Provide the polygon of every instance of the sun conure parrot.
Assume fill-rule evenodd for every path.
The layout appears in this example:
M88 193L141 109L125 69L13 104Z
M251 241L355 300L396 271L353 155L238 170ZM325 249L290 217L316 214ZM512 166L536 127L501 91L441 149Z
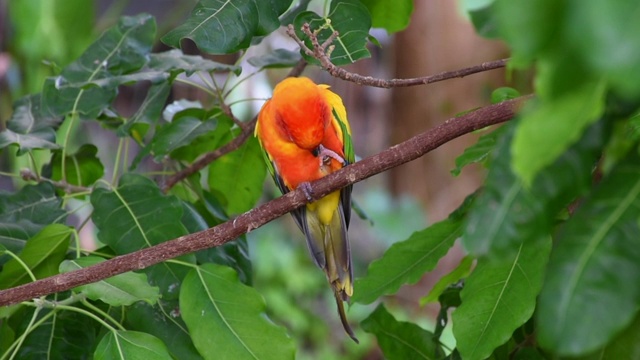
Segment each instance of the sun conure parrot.
M261 144L270 171L277 185L283 194L301 187L310 199L309 182L319 179L355 161L346 111L341 98L330 90L328 85L318 85L308 78L286 78L275 87L272 98L264 104L259 114L255 132ZM296 223L305 235L309 250L317 266L324 270L334 292L342 324L345 330L354 341L358 342L346 319L343 302L348 300L353 293L353 276L347 230L350 222L351 200L351 185L295 210L291 213Z

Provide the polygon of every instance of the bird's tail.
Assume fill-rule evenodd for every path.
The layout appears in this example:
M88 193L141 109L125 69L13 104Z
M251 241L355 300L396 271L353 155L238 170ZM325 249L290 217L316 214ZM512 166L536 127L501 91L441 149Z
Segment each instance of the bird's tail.
M334 293L339 314L343 327L346 332L355 343L359 345L359 340L358 340L348 322L345 311L342 292L340 290L334 289Z

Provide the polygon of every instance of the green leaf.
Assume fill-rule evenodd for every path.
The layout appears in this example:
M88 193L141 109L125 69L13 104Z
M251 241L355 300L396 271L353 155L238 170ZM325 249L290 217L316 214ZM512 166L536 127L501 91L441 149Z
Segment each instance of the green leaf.
M27 240L36 234L42 229L49 224L65 222L66 217L66 213L61 207L62 203L62 199L56 196L55 190L51 184L45 183L41 183L37 185L27 185L15 193L0 192L0 243L12 252L17 253L25 246Z
M178 300L166 301L161 299L156 305L152 306L144 302L138 302L127 308L125 325L127 329L147 333L156 337L165 343L172 356L176 359L202 359L195 347L192 341L187 328L180 315L180 309L178 305Z
M126 174L121 177L118 188L109 190L100 188L93 191L91 197L91 203L94 209L92 219L99 231L98 236L101 241L110 246L118 255L129 253L173 239L186 234L186 229L177 219L181 219L183 209L180 200L174 196L165 196L154 182L147 178L132 174ZM161 290L163 297L168 300L177 297L179 284L188 271L188 267L164 262L148 268L144 270L148 277L150 284L158 286ZM195 258L192 255L180 258L184 261L193 262Z
M65 163L65 176L62 176L62 166L61 151L54 152L50 165L52 165L52 179L57 181L65 179L67 183L80 186L91 186L104 175L104 167L97 156L98 150L95 145L89 144L83 144L75 154L69 155L64 159Z
M549 48L562 32L560 28L565 14L567 2L552 0L541 0L517 2L508 0L496 0L495 8L499 32L501 36L508 44L513 55L512 64L517 65L527 65L537 56Z
M498 21L493 0L488 1L475 1L475 3L487 3L485 4L476 4L471 8L467 8L471 21L479 35L489 38L495 38L499 36L498 27ZM469 3L471 1L464 1L465 3Z
M173 76L184 72L188 76L200 71L209 73L218 72L232 72L239 76L242 70L240 66L224 64L195 55L185 55L179 48L164 52L151 54L149 62L147 66L150 69L163 72L167 72Z
M189 145L192 141L201 136L214 132L217 126L219 113L209 114L206 110L201 110L197 112L200 117L188 116L175 116L171 122L160 129L154 138L151 146L151 150L157 162L164 156L181 147Z
M354 286L355 288L352 300L359 303L367 304L371 303L383 295L395 293L402 285L407 283L411 284L416 282L428 271L432 270L453 245L455 241L462 233L462 219L449 218L413 234L406 240L395 243L384 253L383 257L370 264L366 277L357 279Z
M335 0L331 2L329 14L326 19L310 11L302 12L295 18L294 25L297 34L300 39L304 40L307 47L312 48L311 40L300 30L304 23L309 23L312 31L319 29L324 26L327 25L318 35L318 39L320 44L324 43L331 35L334 31L338 31L339 35L333 42L334 48L330 55L331 60L336 66L350 64L360 59L371 56L366 46L368 35L371 25L371 19L367 9L359 0ZM302 56L309 62L314 64L318 64L318 60L301 51Z
M361 324L363 330L376 336L378 343L384 354L386 359L391 360L397 359L401 360L408 359L423 359L434 360L438 358L439 349L437 345L433 340L433 334L413 323L397 321L385 308L381 303Z
M585 60L592 71L606 76L610 85L631 97L640 95L640 86L636 80L640 75L640 69L637 65L640 61L640 46L637 41L637 36L640 32L640 22L636 21L639 8L638 3L625 1L603 2L591 0L572 4L571 11L567 12L566 27L567 38L566 43L576 47L580 53L580 57Z
M118 128L118 136L130 135L140 142L147 132L150 126L156 124L161 117L165 102L169 96L171 91L171 85L167 82L159 82L150 87L145 98L134 115L124 124Z
M478 139L477 143L465 149L462 155L458 156L455 161L456 167L451 172L454 176L458 176L464 167L470 164L477 163L486 163L486 160L496 146L498 140L505 132L506 127L502 126L488 133L483 135Z
M89 319L85 315L72 311L55 311L46 321L33 328L33 331L28 334L15 358L24 359L78 359L78 360L90 358L97 342L96 335L99 331L99 327L97 323L93 321L86 321ZM46 309L40 312L39 319L43 317L46 313L48 316L51 310ZM24 316L25 321L31 318L32 313L28 316ZM47 338L47 342L42 340Z
M544 288L540 296L538 318L540 343L562 355L579 355L596 349L605 344L632 321L637 312L637 305L640 301L640 289L628 285L640 282L640 249L637 245L637 235L640 231L638 220L640 216L640 168L638 154L632 154L615 168L611 172L582 203L560 230L549 266Z
M217 124L215 130L201 135L192 140L189 144L176 149L171 152L171 157L174 159L192 162L201 155L217 149L226 143L231 139L232 133L231 129L234 125L233 120L227 116L222 114L217 117Z
M0 150L12 144L18 145L18 150L17 154L21 155L30 150L37 149L55 149L59 147L55 141L55 130L62 121L62 117L46 116L41 112L41 96L39 95L29 95L18 100L14 105L14 111L11 117L6 124L6 128L0 133Z
M271 68L286 68L295 66L299 62L302 57L298 51L292 51L284 49L277 49L273 51L259 56L255 56L248 59L248 63L255 67L260 69Z
M463 245L470 253L478 255L486 254L491 257L500 257L517 250L522 242L536 241L551 233L558 213L579 196L587 192L591 185L593 165L599 157L608 136L607 122L601 121L589 127L580 140L566 151L550 166L545 167L537 176L529 189L525 188L522 183L513 173L509 165L511 161L509 150L513 127L518 124L508 124L509 132L504 136L495 152L497 156L493 161L484 189L469 214L463 237Z
M99 360L126 359L137 359L172 360L172 358L163 342L154 336L145 333L125 330L117 330L106 333L98 345L94 353L94 359Z
M185 279L180 294L180 307L183 319L187 325L195 345L205 359L232 359L249 358L272 359L293 359L295 351L293 343L282 328L271 323L266 316L264 300L255 290L240 283L235 272L228 267L211 264L204 264L192 270Z
M585 360L613 359L635 359L640 358L640 316L636 316L634 322L621 333L618 335L602 349L595 353L594 356L587 357Z
M548 237L540 241L523 243L517 253L510 257L505 257L499 260L479 259L478 264L471 275L466 279L464 288L460 294L462 303L453 313L453 331L459 351L463 359L486 359L499 346L505 343L511 338L513 331L522 325L532 316L536 303L536 297L542 285L543 274L551 247L551 239Z
M181 25L164 36L161 40L167 45L178 48L183 39L188 38L194 41L200 50L212 54L226 54L235 52L249 47L254 36L263 35L274 29L274 25L278 20L277 8L261 14L260 9L264 10L265 4L259 6L256 0L240 0L223 2L216 0L200 0L192 11L189 18ZM272 3L281 3L282 1L272 0Z
M258 14L259 18L258 31L258 35L267 35L273 31L280 27L279 16L283 14L290 6L293 0L257 0L256 4L258 8Z
M63 259L68 248L73 229L61 224L51 224L44 228L35 236L27 242L19 257L33 273L37 279L57 274L58 272L58 266ZM0 274L0 288L6 289L32 281L21 263L15 259L11 259L4 265Z
M390 1L384 0L360 0L367 8L370 14L373 28L384 28L389 34L401 31L405 29L408 26L413 9L413 1L411 0Z
M442 293L451 285L456 283L470 274L473 264L474 258L470 256L465 256L457 267L447 274L441 277L431 290L428 295L420 299L420 307L432 302L436 302Z
M501 87L494 90L491 94L491 104L495 104L512 99L520 97L521 95L519 91L513 88L507 87Z
M549 101L542 100L523 113L520 123L516 131L512 145L512 166L516 174L523 180L526 185L530 185L538 172L555 161L569 146L577 141L588 125L598 120L604 109L604 95L605 87L601 84L592 83L576 89L560 98Z
M79 59L63 69L62 73L57 77L47 79L43 88L42 103L43 111L54 116L62 116L73 111L78 112L89 118L95 118L111 101L117 93L117 87L122 81L110 81L110 77L125 75L142 68L148 62L148 55L153 44L156 26L152 16L145 14L132 17L123 17L116 26L109 29L82 54ZM103 80L105 87L86 85Z
M199 251L195 253L198 264L209 263L214 263L231 267L238 273L240 281L244 284L251 285L253 273L252 265L249 253L249 246L245 235L222 245ZM194 207L190 203L182 202L185 210L182 218L182 222L187 228L190 233L202 231L221 223L228 218L214 218L208 208L209 204L205 205L201 202L196 203ZM212 197L209 192L203 192L202 200L206 202ZM200 211L206 212L207 221Z
M75 291L86 295L89 299L96 300L100 300L112 306L126 306L138 301L144 301L150 304L155 304L160 296L159 289L148 284L146 275L131 272L127 272L93 283L74 288ZM69 272L75 270L88 267L106 261L103 258L92 256L78 258L74 260L66 260L61 263L59 269L61 273Z
M217 159L209 165L208 183L211 190L217 191L224 195L227 201L226 208L228 214L238 214L252 209L262 194L262 188L266 174L266 168L263 156L257 138L250 137L240 148Z

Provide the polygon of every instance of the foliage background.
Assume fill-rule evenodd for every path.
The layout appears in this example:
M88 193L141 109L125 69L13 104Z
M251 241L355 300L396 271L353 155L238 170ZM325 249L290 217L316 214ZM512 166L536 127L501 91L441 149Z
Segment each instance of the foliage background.
M393 191L430 188L417 175L409 186L395 177L373 180L354 194L375 225L357 221L351 231L358 279L349 315L363 344L356 346L342 335L322 273L311 266L289 219L271 224L229 244L59 294L0 309L0 353L3 358L122 358L140 356L158 358L284 358L451 358L637 358L638 292L631 284L639 282L637 112L640 96L638 6L632 2L460 0L479 35L504 41L511 57L506 78L514 89L496 89L498 82L483 79L484 88L458 89L455 98L477 97L478 104L460 108L443 99L435 119L533 91L536 96L513 123L486 133L456 160L432 171L439 176L455 167L486 175L482 189L447 217L477 183L454 189L447 205L434 201L433 189L420 199L393 197L384 189L389 179ZM273 58L256 58L288 43L281 32L268 35L282 24L330 16L343 35L355 41L333 53L333 61L342 66L371 52L374 60L360 60L346 69L391 76L385 57L392 45L385 31L373 30L384 46L363 48L371 24L390 33L404 30L411 18L413 2L341 0L295 3L316 13L287 12L290 1L233 1L234 9L206 0L189 7L169 1L170 12L136 16L163 8L119 2L23 0L1 3L0 103L2 163L0 288L5 289L46 276L86 266L218 224L276 194L271 184L263 186L265 173L254 139L163 194L160 187L171 174L234 138L259 107L272 84L280 80L297 58L295 52L272 53ZM393 132L391 143L422 130L427 124L397 116L399 99L421 100L402 92L386 93L338 83L334 88L348 100L358 155L366 156L388 145L384 134ZM420 281L448 253L459 237L467 255L449 258L451 273L436 272L434 289L399 287ZM208 38L221 33L215 22L202 22L210 15L240 39ZM418 69L430 59L428 52L408 64L397 59L403 69ZM448 46L412 46L441 54L454 51ZM380 112L371 97L397 105ZM396 37L411 47L410 29ZM327 75L310 69L307 74L328 81ZM427 228L422 207L428 208L432 225ZM268 345L255 340L257 333L269 339ZM238 81L257 69L262 71L248 80ZM420 306L436 303L431 314ZM250 48L240 59L236 51ZM429 9L438 18L441 8ZM124 11L136 17L119 18ZM168 48L182 44L182 52Z

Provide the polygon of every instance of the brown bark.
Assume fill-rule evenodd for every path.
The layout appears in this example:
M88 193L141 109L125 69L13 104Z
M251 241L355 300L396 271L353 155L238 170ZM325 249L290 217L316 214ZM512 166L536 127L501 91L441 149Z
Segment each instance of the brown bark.
M397 35L395 44L396 64L396 78L409 78L468 66L503 57L503 50L499 43L480 38L456 8L457 2L449 0L415 1L415 8L409 28ZM442 119L487 103L487 95L491 89L497 87L505 76L502 70L482 73L462 80L453 80L425 87L397 88L393 90L392 106L391 143L398 143L411 136L437 124ZM467 169L457 178L453 178L449 171L454 167L454 160L464 149L475 141L475 137L466 137L447 144L419 160L394 169L390 174L392 191L397 194L409 193L418 198L426 208L429 222L434 222L444 218L471 192L479 185L481 174L474 168Z

